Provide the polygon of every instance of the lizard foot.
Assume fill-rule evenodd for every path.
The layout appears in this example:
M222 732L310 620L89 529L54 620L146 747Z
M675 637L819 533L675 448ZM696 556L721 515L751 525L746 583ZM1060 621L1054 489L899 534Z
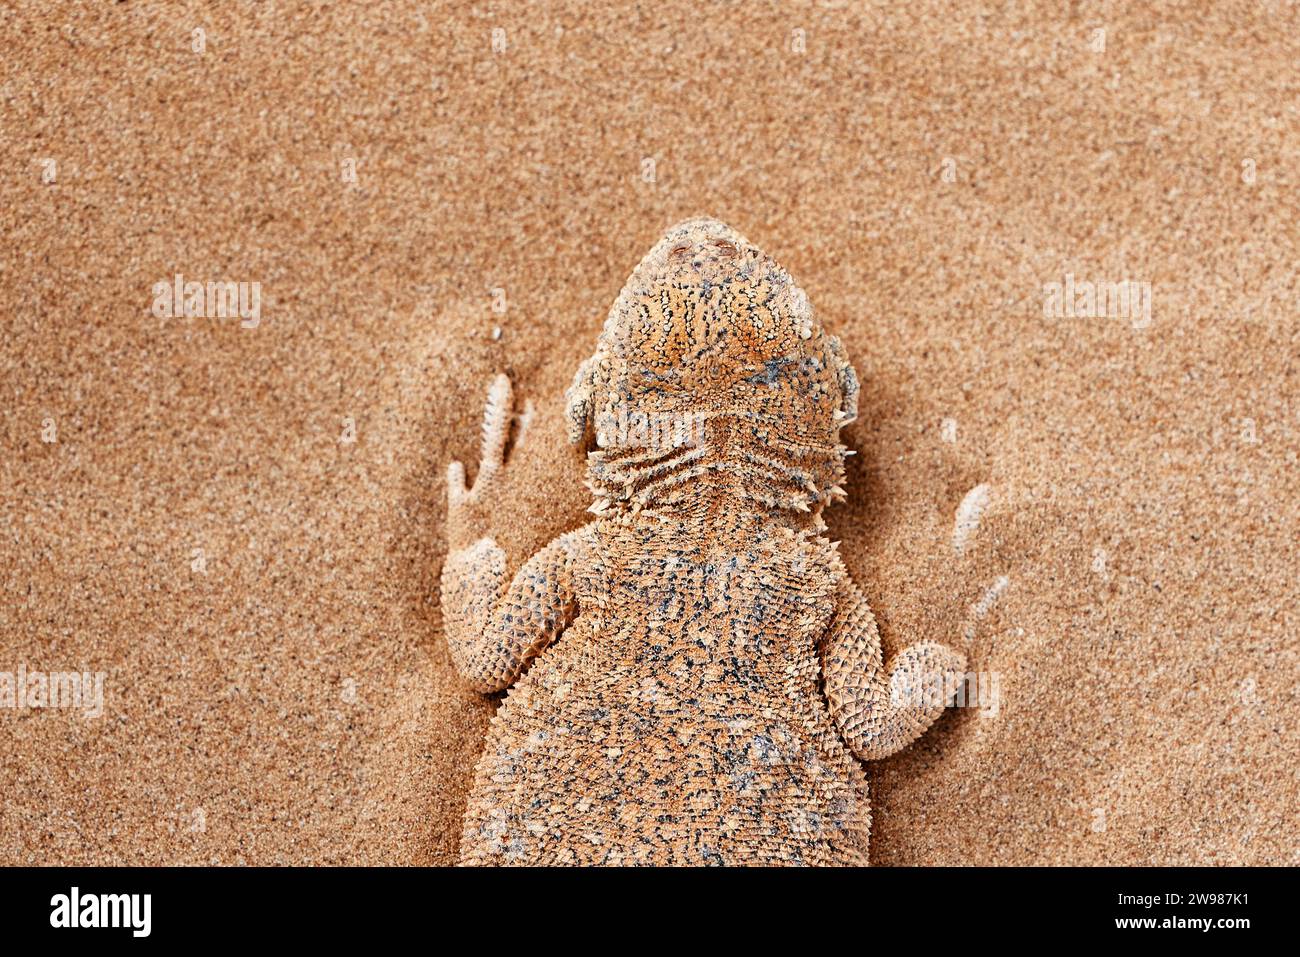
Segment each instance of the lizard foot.
M504 374L498 374L489 386L483 414L479 468L472 486L467 488L464 465L459 461L451 461L446 473L448 540L453 552L483 537L482 522L474 519L480 507L487 503L502 471L513 412L513 391L509 378Z

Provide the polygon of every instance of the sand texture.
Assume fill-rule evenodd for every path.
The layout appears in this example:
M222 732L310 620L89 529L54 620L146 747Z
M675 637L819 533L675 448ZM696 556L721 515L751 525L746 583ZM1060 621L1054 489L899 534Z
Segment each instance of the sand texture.
M908 751L870 766L873 864L1297 863L1300 510L1300 6L1265 3L863 4L93 4L81 9L23 1L0 9L0 672L103 672L104 711L0 706L0 863L448 863L455 860L468 787L494 705L454 675L438 604L448 459L474 460L484 390L503 371L529 414L496 537L514 564L584 519L583 461L566 443L562 395L630 270L669 225L692 215L718 216L779 259L805 289L826 329L841 337L862 383L844 502L825 514L846 566L872 602L887 651L929 637L963 646L975 671L998 677L998 709L954 709ZM154 285L175 278L260 283L260 319L156 316ZM1148 315L1046 316L1051 285L1092 281L1150 289ZM970 504L957 557L953 516L967 491L987 482L988 496Z

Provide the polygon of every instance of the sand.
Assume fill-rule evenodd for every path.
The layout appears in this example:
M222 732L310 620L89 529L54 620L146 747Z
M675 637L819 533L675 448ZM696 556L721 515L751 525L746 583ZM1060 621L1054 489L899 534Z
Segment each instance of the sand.
M889 648L929 636L966 644L976 670L999 678L998 710L956 709L909 751L869 767L875 803L875 864L1296 863L1298 554L1300 13L1293 3L1015 5L979 13L967 4L448 5L120 4L59 12L25 1L0 12L0 322L0 585L0 671L103 672L104 714L90 719L74 709L0 708L0 863L445 863L453 861L469 776L493 705L457 681L442 636L435 582L444 556L444 463L471 456L482 396L494 372L507 371L534 412L510 468L516 501L499 534L514 562L583 518L582 461L563 443L562 393L629 270L664 229L689 215L720 216L783 261L845 344L864 383L847 502L827 514L847 564L871 596ZM261 283L260 322L154 316L154 285L184 278ZM1044 316L1045 286L1084 281L1150 283L1150 320ZM978 483L993 490L962 558L952 551L953 510Z

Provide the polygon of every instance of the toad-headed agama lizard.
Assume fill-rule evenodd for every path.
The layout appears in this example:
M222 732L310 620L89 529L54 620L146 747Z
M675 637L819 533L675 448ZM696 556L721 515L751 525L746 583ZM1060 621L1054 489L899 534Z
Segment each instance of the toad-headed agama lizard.
M935 641L920 641L886 661L872 611L826 535L822 509L844 495L846 449L838 433L856 417L859 384L839 339L824 333L805 294L780 265L723 222L698 218L672 228L636 267L611 309L593 355L582 363L566 396L569 438L586 449L595 520L550 542L508 578L505 553L469 515L497 492L512 411L511 382L502 375L489 387L480 470L470 491L459 461L448 467L449 553L440 579L446 636L456 668L479 691L510 690L491 723L468 801L460 859L470 864L866 864L871 811L861 762L889 756L917 739L952 700L967 666L963 655Z

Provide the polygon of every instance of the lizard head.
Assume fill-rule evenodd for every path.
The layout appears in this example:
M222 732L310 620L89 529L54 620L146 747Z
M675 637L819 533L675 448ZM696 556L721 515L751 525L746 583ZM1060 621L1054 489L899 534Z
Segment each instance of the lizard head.
M805 294L783 267L732 228L714 219L690 219L670 229L635 268L611 309L593 355L582 364L566 396L570 440L591 450L589 479L599 500L647 504L699 476L716 475L767 507L820 508L841 492L844 450L837 433L856 418L858 380L837 337L825 335Z

